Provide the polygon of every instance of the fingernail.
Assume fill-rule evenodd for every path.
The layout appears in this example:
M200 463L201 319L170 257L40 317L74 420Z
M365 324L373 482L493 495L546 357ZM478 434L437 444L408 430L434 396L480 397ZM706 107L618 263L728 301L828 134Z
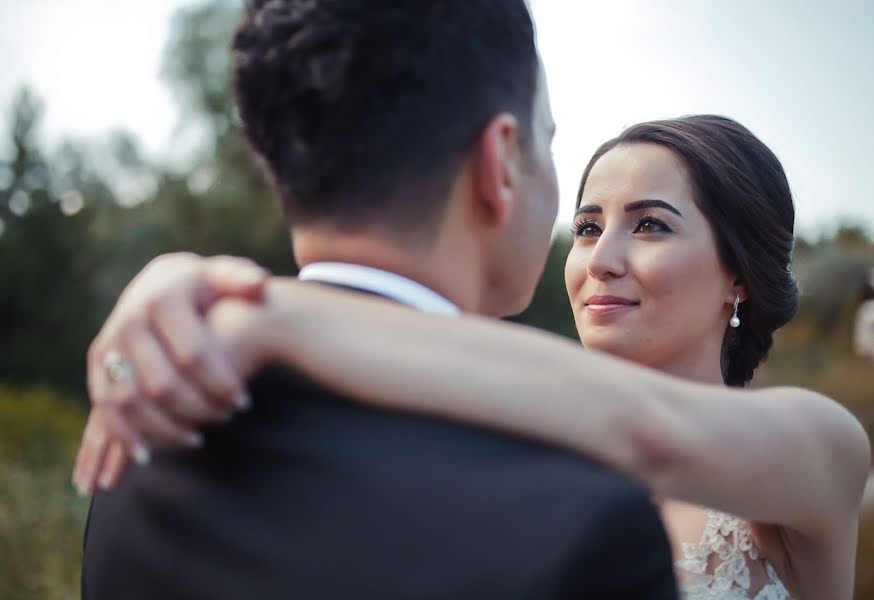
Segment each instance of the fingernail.
M251 396L249 394L245 389L235 395L233 401L236 407L241 411L247 411L251 408L252 404Z
M110 489L111 485L111 477L107 474L103 474L98 481L98 485L100 489L105 491Z
M203 435L198 432L196 432L189 435L188 442L189 446L193 448L199 448L203 445L204 441Z
M74 482L74 486L76 490L78 495L82 498L86 498L89 495L87 490L83 485L78 482Z
M149 464L151 456L149 450L146 448L141 446L137 446L133 448L133 457L136 463L140 466L145 466Z

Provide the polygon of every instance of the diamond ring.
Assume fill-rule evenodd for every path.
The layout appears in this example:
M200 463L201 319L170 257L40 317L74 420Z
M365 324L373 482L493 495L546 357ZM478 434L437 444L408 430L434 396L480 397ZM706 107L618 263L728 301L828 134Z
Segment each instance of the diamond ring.
M105 356L103 360L103 366L107 376L112 382L117 383L128 381L134 377L134 368L132 364L116 351L110 351Z

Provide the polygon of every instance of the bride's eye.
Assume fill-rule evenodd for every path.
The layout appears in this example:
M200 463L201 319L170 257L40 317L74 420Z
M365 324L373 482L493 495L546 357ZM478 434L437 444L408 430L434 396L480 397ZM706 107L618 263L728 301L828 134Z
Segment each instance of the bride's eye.
M669 233L673 231L662 221L653 217L647 216L640 219L633 233L641 233L645 234L658 233Z
M571 231L575 236L587 238L592 238L597 237L603 232L595 220L584 220L575 224Z

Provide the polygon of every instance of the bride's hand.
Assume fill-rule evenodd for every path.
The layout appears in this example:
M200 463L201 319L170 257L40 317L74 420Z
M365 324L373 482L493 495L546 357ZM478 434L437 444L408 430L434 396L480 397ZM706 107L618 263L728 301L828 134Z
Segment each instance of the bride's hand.
M210 334L214 344L213 350L224 352L234 375L245 381L270 360L268 352L269 345L261 342L269 339L270 327L270 311L265 306L235 299L224 299L214 304L205 316L205 325ZM77 458L74 481L83 496L92 493L95 486L105 490L114 487L121 479L124 473L134 459L131 450L110 426L105 406L95 405L92 409L84 431ZM169 421L176 418L173 407L150 402L148 398L142 398L132 409L121 416L125 424L144 436L146 443L168 446L195 445L199 444L179 444L150 438L139 425L144 411L149 410L154 415ZM212 423L213 419L204 416L201 420L193 418L186 420L185 427L193 427Z
M172 254L155 259L129 284L109 318L90 347L88 355L88 388L94 410L84 433L73 479L81 493L90 494L99 482L104 488L113 486L131 456L140 464L148 461L148 447L153 444L197 446L200 437L193 426L224 421L247 404L242 377L228 355L228 346L220 343L208 328L204 312L220 298L235 297L256 300L261 298L267 273L249 261L228 257L203 258L190 254Z

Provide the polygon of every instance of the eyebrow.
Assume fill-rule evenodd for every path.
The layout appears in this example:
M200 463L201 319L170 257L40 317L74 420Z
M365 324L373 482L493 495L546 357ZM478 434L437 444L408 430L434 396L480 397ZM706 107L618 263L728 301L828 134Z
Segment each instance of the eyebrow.
M672 205L662 200L656 199L643 199L629 203L624 206L625 212L632 212L638 210L650 208L662 208L671 212L683 218L682 213ZM582 205L576 210L576 215L583 214L599 214L603 213L602 207L598 205L590 205Z

